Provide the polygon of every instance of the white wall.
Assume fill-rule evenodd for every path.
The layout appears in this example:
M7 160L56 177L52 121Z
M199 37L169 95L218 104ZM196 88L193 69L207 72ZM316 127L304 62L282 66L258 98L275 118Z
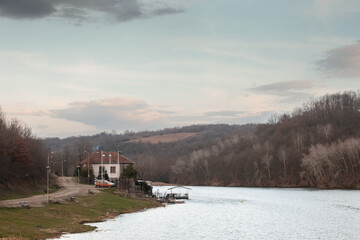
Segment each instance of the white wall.
M101 166L104 166L105 170L108 174L110 179L113 178L119 178L123 169L127 167L128 164L104 164ZM101 165L102 164L92 164L92 167L94 172L94 176L97 178L99 174L99 168ZM110 173L110 167L115 167L115 173ZM121 165L121 170L120 168Z
M120 176L120 164L104 164L101 166L104 166L106 172L108 173L110 179L111 178L119 178ZM92 165L93 169L95 178L96 177L99 175L99 167L102 165L100 164L94 164ZM115 173L111 173L110 171L110 167L115 167Z

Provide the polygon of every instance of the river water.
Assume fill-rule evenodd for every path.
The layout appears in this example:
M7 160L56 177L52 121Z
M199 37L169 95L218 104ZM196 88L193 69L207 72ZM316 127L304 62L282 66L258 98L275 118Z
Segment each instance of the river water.
M185 204L168 205L164 208L151 209L141 212L122 215L102 223L89 224L97 227L96 231L79 234L70 234L62 236L61 239L91 240L108 239L202 239L315 239L360 239L360 191L350 190L322 190L300 189L256 188L210 187L192 187L189 192L190 198ZM168 187L158 187L160 192L165 192Z

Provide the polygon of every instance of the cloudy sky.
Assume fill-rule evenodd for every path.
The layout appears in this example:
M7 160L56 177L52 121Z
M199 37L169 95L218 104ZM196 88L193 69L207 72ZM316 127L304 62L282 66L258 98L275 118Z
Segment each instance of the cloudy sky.
M242 124L252 122L265 122L275 112L288 112L308 101L324 94L360 89L360 0L304 0L298 1L278 0L56 0L0 0L0 106L9 118L16 117L31 127L38 137L62 137L97 133L101 131L150 130L193 124L212 123Z

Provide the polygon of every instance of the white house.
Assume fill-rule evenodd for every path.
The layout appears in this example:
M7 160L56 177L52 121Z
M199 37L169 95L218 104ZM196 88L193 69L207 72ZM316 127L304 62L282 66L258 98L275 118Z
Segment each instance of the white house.
M103 174L107 173L111 181L112 180L113 181L119 178L124 168L131 164L134 164L134 162L126 158L117 152L108 152L96 151L96 152L84 159L81 163L82 167L88 168L87 167L89 163L93 170L93 172L95 177L101 176Z

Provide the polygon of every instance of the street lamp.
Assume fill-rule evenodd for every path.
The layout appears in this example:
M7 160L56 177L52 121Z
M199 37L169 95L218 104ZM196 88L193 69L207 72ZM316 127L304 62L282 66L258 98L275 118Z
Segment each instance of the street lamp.
M50 166L48 165L46 166L47 176L47 203L49 203L49 180Z
M55 174L55 165L56 161L54 160L52 161L53 169L53 174Z
M77 167L78 171L78 193L80 193L80 189L79 185L80 179L80 167L82 166L78 165Z
M89 154L85 149L85 153L87 154L88 163L87 165L88 175L88 182L90 185L90 163Z
M53 151L49 153L48 151L47 165L50 165L50 161L49 163L50 157L52 157L52 155L54 152Z
M47 166L50 166L50 156L52 159L53 156L51 155L55 152L51 152L49 153L48 151L47 162Z

